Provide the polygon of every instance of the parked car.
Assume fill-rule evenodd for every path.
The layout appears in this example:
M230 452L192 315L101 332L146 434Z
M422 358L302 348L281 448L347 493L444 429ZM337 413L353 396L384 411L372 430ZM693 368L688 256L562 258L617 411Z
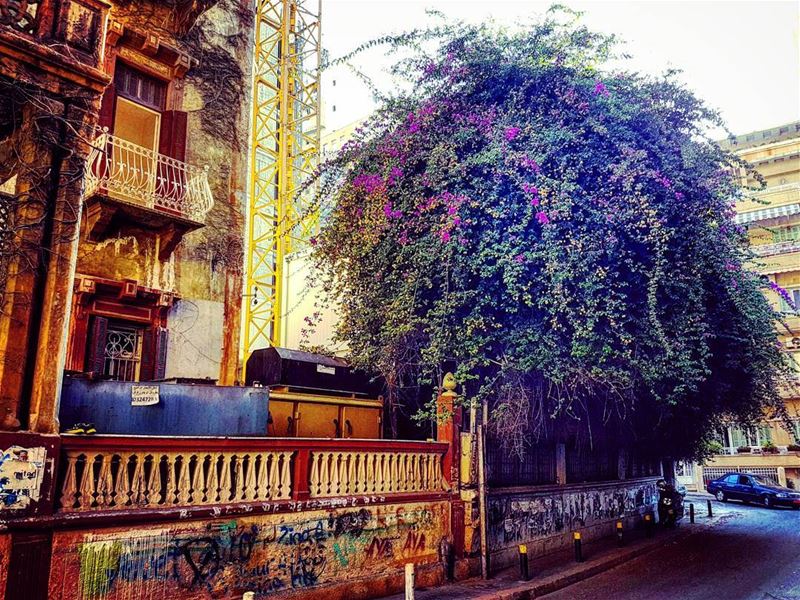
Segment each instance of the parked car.
M745 473L729 473L709 482L706 489L719 500L725 502L729 500L740 500L746 503L760 503L769 508L776 506L787 506L796 509L800 509L800 493L788 488L775 485L758 476Z

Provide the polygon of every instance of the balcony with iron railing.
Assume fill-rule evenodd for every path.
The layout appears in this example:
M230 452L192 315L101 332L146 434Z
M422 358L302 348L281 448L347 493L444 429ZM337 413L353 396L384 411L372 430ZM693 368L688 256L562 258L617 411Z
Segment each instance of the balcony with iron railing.
M86 166L86 186L88 237L95 240L102 239L113 222L126 222L157 231L163 235L161 250L162 258L170 253L185 233L203 226L207 214L213 205L213 197L208 180L208 167L200 168L141 146L111 134L104 128L94 141Z

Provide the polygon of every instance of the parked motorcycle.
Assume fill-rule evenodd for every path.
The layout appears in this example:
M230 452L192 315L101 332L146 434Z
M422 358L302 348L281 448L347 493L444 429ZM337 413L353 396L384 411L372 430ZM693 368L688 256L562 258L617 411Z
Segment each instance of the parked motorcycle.
M662 479L656 483L659 492L658 511L659 523L665 527L673 527L684 515L684 498L686 491L682 485L680 489Z

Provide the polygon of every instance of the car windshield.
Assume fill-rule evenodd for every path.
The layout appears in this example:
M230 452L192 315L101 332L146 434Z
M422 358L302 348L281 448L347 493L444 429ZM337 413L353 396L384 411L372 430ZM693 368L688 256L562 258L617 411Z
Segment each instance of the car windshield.
M761 477L752 475L750 475L750 476L754 483L759 485L766 486L770 485L770 482L767 481Z

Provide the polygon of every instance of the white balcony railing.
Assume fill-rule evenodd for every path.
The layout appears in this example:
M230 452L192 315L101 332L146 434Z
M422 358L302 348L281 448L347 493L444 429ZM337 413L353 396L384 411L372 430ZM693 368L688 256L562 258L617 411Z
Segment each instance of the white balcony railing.
M213 197L208 182L207 167L201 169L110 134L104 129L94 142L87 164L86 180L87 184L86 196L101 192L110 197L151 209L179 216L197 222L202 222L213 204Z
M759 256L763 257L779 255L792 253L800 251L800 240L787 240L787 241L765 244L755 245L751 247L754 253Z

